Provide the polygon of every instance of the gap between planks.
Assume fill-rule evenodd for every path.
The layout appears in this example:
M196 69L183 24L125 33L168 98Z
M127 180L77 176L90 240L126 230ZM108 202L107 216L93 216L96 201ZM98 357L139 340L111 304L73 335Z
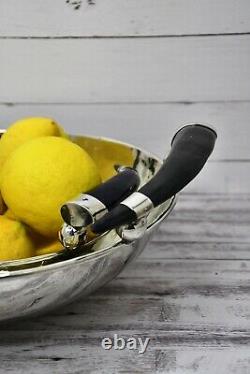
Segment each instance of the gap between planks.
M172 34L160 35L162 34L156 35L104 35L82 36L73 35L67 36L18 36L10 35L6 36L0 35L0 40L7 40L5 39L14 40L66 40L70 39L74 40L83 39L81 40L88 39L143 39L176 38L181 38L204 37L210 37L239 36L250 35L250 32L227 32L225 33L205 33L201 34L197 33L191 34Z

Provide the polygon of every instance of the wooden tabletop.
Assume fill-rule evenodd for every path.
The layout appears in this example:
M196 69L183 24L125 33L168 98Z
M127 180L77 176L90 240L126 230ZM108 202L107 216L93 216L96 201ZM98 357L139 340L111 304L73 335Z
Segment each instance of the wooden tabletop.
M215 374L219 369L220 374L248 373L250 362L250 261L249 238L250 195L240 194L182 194L173 213L163 224L142 255L113 281L92 295L42 317L12 323L4 323L0 325L0 373L179 373ZM151 339L144 354L139 354L137 350L114 350L104 350L100 344L105 337L114 339L114 334L125 339L132 338Z

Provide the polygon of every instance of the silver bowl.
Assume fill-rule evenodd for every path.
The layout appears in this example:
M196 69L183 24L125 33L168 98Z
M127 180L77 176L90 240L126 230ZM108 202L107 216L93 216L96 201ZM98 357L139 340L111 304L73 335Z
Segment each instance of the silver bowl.
M102 237L91 247L91 252L82 249L70 257L65 258L59 254L54 254L13 261L0 262L0 321L42 313L70 302L80 296L88 295L114 278L123 270L126 265L140 254L161 223L168 215L174 207L176 199L173 197L152 211L149 215L147 221L147 229L142 237L129 243L123 241L114 230ZM72 140L86 149L95 160L102 171L104 180L110 177L114 172L113 164L123 164L134 167L139 173L142 185L146 183L158 170L163 162L155 156L136 147L110 139L81 136L71 136Z

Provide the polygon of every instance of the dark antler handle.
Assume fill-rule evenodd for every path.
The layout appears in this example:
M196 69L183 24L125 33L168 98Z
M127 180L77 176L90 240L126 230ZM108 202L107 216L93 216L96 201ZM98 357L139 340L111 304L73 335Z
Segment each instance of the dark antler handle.
M124 201L93 224L91 229L96 233L101 233L123 225L131 223L140 217L138 211L141 215L142 208L140 208L145 206L145 214L152 208L157 206L176 194L194 179L196 175L200 172L213 150L217 136L216 132L208 126L197 124L194 124L185 126L178 131L173 138L171 144L171 150L157 174L146 184L137 192L133 194Z
M94 222L117 204L136 191L140 183L140 179L137 171L129 167L121 167L117 175L114 176L105 182L88 192L77 196L75 199L65 203L61 208L61 215L65 223L75 228L86 226Z
M196 175L200 172L213 150L217 136L216 132L207 126L196 124L198 125L188 125L180 129L173 138L171 144L171 150L163 165L155 177L151 179L148 183L141 188L140 192L150 198L155 207L170 198L181 190L194 179Z

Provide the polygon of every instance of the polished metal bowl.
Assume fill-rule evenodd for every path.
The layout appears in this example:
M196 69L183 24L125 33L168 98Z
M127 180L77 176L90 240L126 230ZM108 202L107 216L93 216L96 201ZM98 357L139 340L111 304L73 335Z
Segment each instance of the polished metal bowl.
M168 215L174 207L176 199L173 197L153 210L149 215L147 221L147 228L143 236L130 242L124 242L114 230L103 236L92 245L90 250L88 247L80 249L76 253L66 257L60 254L53 254L20 260L0 262L0 321L41 313L70 302L80 296L89 294L104 285L118 275L128 263L140 254L160 224ZM139 173L142 185L152 178L160 168L162 161L155 156L139 148L110 139L81 136L71 136L72 141L85 148L96 162L101 171L103 180L107 179L115 173L114 168L115 163L134 167Z

